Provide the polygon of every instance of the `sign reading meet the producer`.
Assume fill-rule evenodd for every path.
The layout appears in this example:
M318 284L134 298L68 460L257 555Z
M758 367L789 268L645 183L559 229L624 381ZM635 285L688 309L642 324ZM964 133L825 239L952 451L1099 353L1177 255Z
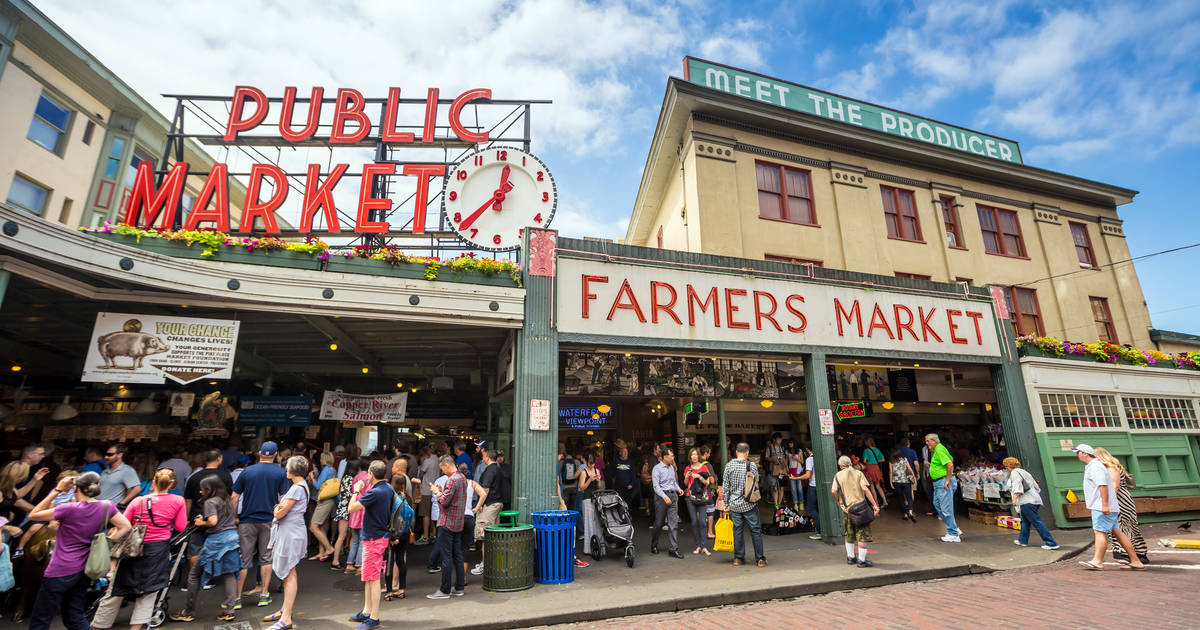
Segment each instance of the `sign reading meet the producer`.
M688 57L685 61L685 77L689 82L735 95L836 121L957 150L1019 164L1022 160L1018 144L1012 141L836 95L723 65Z

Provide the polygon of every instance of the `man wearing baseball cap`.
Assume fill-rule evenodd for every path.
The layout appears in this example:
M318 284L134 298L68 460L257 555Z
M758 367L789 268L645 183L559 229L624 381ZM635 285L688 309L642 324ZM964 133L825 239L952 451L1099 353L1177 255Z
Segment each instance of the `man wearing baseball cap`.
M271 602L269 587L271 572L270 526L274 518L273 511L281 496L288 491L290 485L283 468L273 463L279 447L274 441L266 441L260 446L258 463L245 468L234 482L231 500L235 506L242 499L238 527L242 564L237 586L238 593L258 596L257 606L268 606ZM248 593L242 593L248 570L257 564L260 568L261 583L257 588Z
M1145 566L1138 558L1127 535L1123 533L1118 524L1119 507L1117 501L1117 478L1095 455L1094 448L1086 444L1078 444L1071 449L1077 453L1077 457L1085 466L1083 487L1086 507L1091 511L1092 525L1095 540L1093 560L1089 561L1080 561L1084 568L1090 570L1102 570L1104 557L1108 544L1108 536L1110 532L1117 538L1131 560L1129 567L1136 570L1144 570Z

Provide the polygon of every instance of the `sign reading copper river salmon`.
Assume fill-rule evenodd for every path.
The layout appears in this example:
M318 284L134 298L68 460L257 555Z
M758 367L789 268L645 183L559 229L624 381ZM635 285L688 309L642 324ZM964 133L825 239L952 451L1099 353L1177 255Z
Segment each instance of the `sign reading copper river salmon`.
M203 379L231 379L239 329L239 321L166 316L100 312L97 316L81 380L87 382L162 384L168 378L182 385Z
M319 418L323 420L332 420L346 422L390 422L401 423L405 421L407 406L407 393L397 393L374 395L364 395L348 394L338 391L325 390Z

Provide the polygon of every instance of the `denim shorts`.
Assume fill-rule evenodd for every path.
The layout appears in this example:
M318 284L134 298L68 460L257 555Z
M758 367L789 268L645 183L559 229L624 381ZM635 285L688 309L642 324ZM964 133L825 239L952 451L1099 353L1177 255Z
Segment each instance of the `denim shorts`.
M1092 510L1091 513L1093 530L1099 532L1108 533L1119 529L1118 520L1118 512L1112 512L1106 515L1100 510Z

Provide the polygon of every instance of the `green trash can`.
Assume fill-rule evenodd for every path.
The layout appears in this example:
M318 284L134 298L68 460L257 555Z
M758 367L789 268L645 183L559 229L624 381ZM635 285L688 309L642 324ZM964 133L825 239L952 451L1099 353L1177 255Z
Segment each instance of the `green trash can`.
M518 511L505 511L500 513L500 523L485 529L483 589L488 591L505 592L524 590L532 587L535 581L535 537L532 525L517 523Z

